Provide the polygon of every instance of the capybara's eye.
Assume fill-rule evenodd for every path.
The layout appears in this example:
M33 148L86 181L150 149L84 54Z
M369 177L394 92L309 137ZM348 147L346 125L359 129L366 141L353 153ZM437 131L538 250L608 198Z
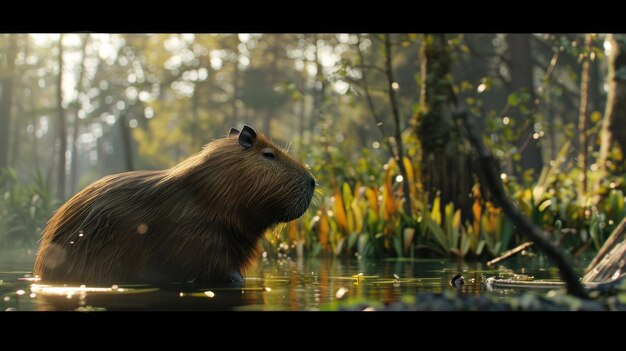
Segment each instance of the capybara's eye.
M275 159L275 157L274 150L270 148L266 148L261 151L262 156L268 159Z

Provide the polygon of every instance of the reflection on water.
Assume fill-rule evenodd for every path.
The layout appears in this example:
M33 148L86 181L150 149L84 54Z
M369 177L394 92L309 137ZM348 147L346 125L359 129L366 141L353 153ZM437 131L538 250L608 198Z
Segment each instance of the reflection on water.
M260 261L246 274L244 284L240 286L227 284L206 286L180 284L163 286L125 285L104 287L82 286L52 286L41 284L31 277L32 260L0 262L0 310L77 310L88 311L111 310L317 310L339 299L360 298L385 304L400 300L403 295L419 292L440 292L454 288L450 284L450 278L459 273L463 274L465 283L461 288L461 293L477 295L482 294L497 294L505 298L516 291L512 290L487 290L483 281L489 277L531 276L537 279L558 280L557 271L544 264L542 260L527 260L509 261L495 269L480 263L469 264L437 259L342 260L336 259L286 259L277 261L271 260Z

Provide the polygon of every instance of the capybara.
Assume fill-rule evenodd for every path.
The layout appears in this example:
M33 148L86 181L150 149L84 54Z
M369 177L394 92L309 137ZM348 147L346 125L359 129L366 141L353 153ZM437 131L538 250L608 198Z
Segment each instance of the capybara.
M58 209L43 231L41 243L34 266L34 274L44 282L102 285L107 284L195 282L199 283L240 280L242 272L255 256L258 242L267 229L280 222L285 222L298 218L308 209L317 181L306 168L249 126L244 126L241 132L232 128L228 136L209 143L201 151L169 169L153 171L135 171L107 176L86 187Z

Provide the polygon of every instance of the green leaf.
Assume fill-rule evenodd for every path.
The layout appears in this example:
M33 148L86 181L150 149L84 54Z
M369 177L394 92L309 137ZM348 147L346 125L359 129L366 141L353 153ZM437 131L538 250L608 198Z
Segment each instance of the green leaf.
M393 242L394 248L398 257L403 257L401 241L399 237L395 236L393 238Z
M471 246L471 237L466 233L462 229L461 236L461 254L462 256L466 256Z
M348 237L348 250L351 250L354 246L357 240L358 236L356 232L352 232Z
M512 106L517 106L520 102L520 98L519 100L518 94L514 93L512 94L510 94L507 99L507 103Z
M485 240L480 240L477 246L476 251L476 256L481 255L481 254L484 248L486 243Z
M513 226L511 222L506 218L504 218L502 228L502 247L505 251L508 248L510 239L512 238L513 232Z
M497 242L494 247L492 252L494 255L498 255L501 251L502 244L501 242Z
M428 228L435 238L435 239L445 251L448 251L449 249L445 235L443 231L436 222L434 222L431 218L427 217L423 219L426 223L427 228Z
M357 249L359 254L363 256L367 256L367 250L369 238L367 235L359 235L358 238L358 245Z

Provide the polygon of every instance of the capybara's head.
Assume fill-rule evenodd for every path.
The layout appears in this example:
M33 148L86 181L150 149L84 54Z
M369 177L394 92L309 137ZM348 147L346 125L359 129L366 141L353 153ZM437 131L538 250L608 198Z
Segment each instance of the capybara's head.
M279 147L275 145L262 134L245 125L241 131L232 128L227 137L209 143L200 154L201 158L195 161L196 181L204 184L197 195L205 197L202 201L215 202L216 220L224 222L229 225L253 226L257 229L264 228L280 222L286 222L300 217L309 207L316 185L315 178L301 163L295 160ZM189 172L189 165L184 162L173 169L174 173L179 169Z

